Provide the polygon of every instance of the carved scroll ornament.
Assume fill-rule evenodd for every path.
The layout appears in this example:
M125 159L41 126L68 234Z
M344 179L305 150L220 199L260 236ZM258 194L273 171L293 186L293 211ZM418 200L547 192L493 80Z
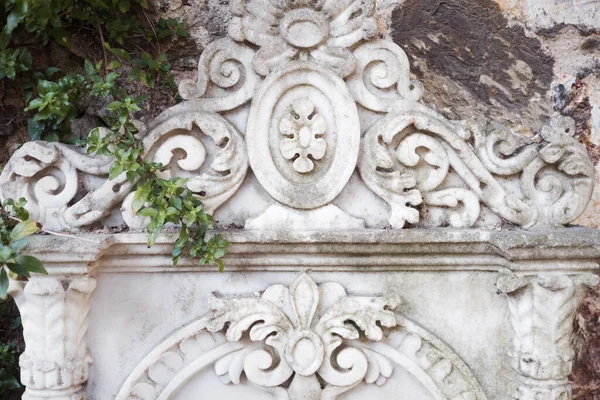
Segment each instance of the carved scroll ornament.
M169 399L184 387L189 378L203 370L212 367L224 384L242 384L244 376L251 383L278 399L334 399L362 383L383 386L397 366L405 369L417 379L435 399L463 399L484 400L485 396L466 366L450 349L433 336L392 311L400 304L399 296L375 297L356 297L348 295L341 285L331 282L318 285L306 274L301 274L289 288L282 285L269 286L259 297L212 298L210 315L185 328L168 339L149 355L130 376L117 396L116 400L142 400Z
M375 1L293 0L237 0L230 2L233 16L229 28L229 37L215 41L206 48L199 59L197 81L182 81L179 94L186 100L168 110L149 123L146 145L147 156L170 165L164 175L190 177L189 186L212 212L234 195L243 183L248 163L260 184L289 218L329 207L342 215L346 213L333 203L346 186L357 168L366 187L387 203L390 210L389 225L402 229L406 224L466 228L477 225L485 208L504 220L526 228L565 225L575 220L585 209L593 191L594 169L584 147L573 138L573 120L555 115L534 139L518 136L492 122L487 133L467 124L450 121L421 103L422 85L411 77L409 60L402 48L389 40L378 38L374 17ZM0 177L0 197L26 197L33 216L51 228L81 228L102 220L121 205L127 225L138 228L145 224L129 213L133 185L122 176L110 182L106 177L111 160L104 157L92 158L64 144L29 143L15 153ZM183 151L185 159L170 161Z

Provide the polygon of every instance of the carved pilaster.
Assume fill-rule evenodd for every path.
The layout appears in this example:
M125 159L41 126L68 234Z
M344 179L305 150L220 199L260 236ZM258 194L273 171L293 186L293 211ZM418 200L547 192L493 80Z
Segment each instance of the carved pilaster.
M498 290L506 295L510 312L511 323L513 330L513 349L510 355L513 368L520 376L519 388L508 398L522 400L544 399L549 400L572 400L572 390L567 378L570 375L575 354L570 342L573 331L573 320L577 309L589 288L598 285L600 279L594 274L544 275L522 276L512 275L501 275L497 281Z
M86 400L83 390L88 378L88 370L92 360L85 341L87 329L87 317L90 307L89 299L96 286L96 279L87 277L63 278L52 276L34 276L27 282L12 281L8 292L15 300L21 313L26 349L20 359L21 379L26 388L23 400Z

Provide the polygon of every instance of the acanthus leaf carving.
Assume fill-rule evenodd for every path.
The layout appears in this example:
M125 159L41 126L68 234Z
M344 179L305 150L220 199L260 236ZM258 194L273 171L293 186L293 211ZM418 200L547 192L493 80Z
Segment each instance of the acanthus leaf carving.
M422 83L410 79L410 67L407 55L401 48L392 42L385 40L378 40L360 45L354 52L357 62L356 71L348 78L347 83L350 90L357 102L366 108L378 112L390 112L418 101L422 94Z
M260 47L254 59L254 67L257 73L266 77L276 66L299 58L304 59L311 58L334 70L342 77L350 75L354 70L356 62L354 55L348 49L363 40L376 36L377 28L374 18L375 4L374 0L347 2L338 2L333 0L303 1L290 0L282 1L260 0L237 0L230 5L234 16L229 26L229 34L234 40L250 42Z
M500 293L504 293L507 299L513 333L513 351L509 354L513 368L519 375L521 383L511 398L518 399L527 399L542 396L549 399L555 400L572 398L571 386L568 381L575 355L571 342L573 331L573 320L577 309L588 289L597 286L600 282L600 278L593 274L549 275L542 274L529 276L512 274L501 274L497 280L496 285Z
M2 199L23 197L28 201L27 206L32 218L42 222L46 228L60 230L68 227L77 228L90 224L109 214L112 208L123 200L133 186L123 175L111 181L107 180L91 190L74 204L71 204L80 190L80 175L107 177L112 160L109 156L91 157L67 145L57 143L35 142L27 143L17 150L0 175L0 195Z
M393 227L400 228L407 222L415 224L420 218L416 208L426 196L430 205L454 206L461 195L463 204L470 206L467 214L462 218L446 218L452 227L470 227L478 219L479 208L475 203L476 198L504 219L522 226L555 226L568 223L582 213L590 198L593 185L594 168L583 146L565 132L564 124L572 124L571 120L556 115L541 133L542 144L527 142L522 146L508 133L492 133L484 146L480 135L475 135L475 142L480 158L464 139L469 134L461 133L461 128L426 110L417 110L423 107L414 105L405 112L394 112L374 125L365 135L363 152L359 164L360 173L367 186L386 201L392 209L390 221ZM450 167L462 180L466 187L454 192L455 202L446 196L434 195L432 191L437 189L446 179ZM504 187L493 173L500 175L511 175L520 172L521 193L516 194ZM519 151L513 158L509 153ZM418 129L415 134L409 129ZM422 155L416 153L419 147ZM547 205L540 209L537 205Z
M85 341L87 330L87 318L90 308L90 297L96 286L96 279L88 277L80 277L63 280L56 277L34 276L27 282L10 280L9 293L14 299L20 311L24 328L25 352L20 356L21 382L27 387L23 399L38 400L54 399L77 400L85 400L84 390L92 358Z

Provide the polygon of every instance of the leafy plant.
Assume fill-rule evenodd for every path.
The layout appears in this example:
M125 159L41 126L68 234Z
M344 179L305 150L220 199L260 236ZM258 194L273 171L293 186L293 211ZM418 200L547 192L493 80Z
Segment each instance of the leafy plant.
M166 56L163 52L156 61L149 53L142 53L140 58L133 61L135 67L130 71L129 76L130 80L136 79L146 86L151 88L155 87L156 80L160 77L166 80L167 84L172 87L176 86L172 80L172 76L168 74L171 66L166 60Z
M162 179L157 174L165 166L146 161L144 157L145 151L133 115L142 110L147 101L152 105L154 90L166 86L175 92L175 83L169 72L171 67L160 45L160 41L174 36L187 37L183 24L171 19L159 19L154 23L149 16L150 9L147 0L49 0L44 2L33 0L0 0L0 19L6 22L0 34L0 67L4 78L15 79L23 73L22 87L27 105L27 130L32 140L75 142L69 137L71 122L80 115L79 104L87 97L111 98L112 102L106 107L112 114L108 121L108 131L96 129L92 131L87 139L87 151L91 154L114 156L115 160L110 170L109 180L125 173L128 180L137 184L133 211L149 218L148 233L148 245L152 246L166 224L175 224L182 228L173 250L173 261L175 266L186 250L190 256L198 258L200 264L216 263L223 270L222 258L229 243L218 236L206 239L206 234L214 219L205 212L201 201L187 189L185 179ZM33 36L45 44L51 41L69 47L72 28L93 30L97 32L102 52L102 60L84 61L83 70L62 75L58 68L51 67L42 72L31 71L31 56L27 50L20 48L8 50L8 46L18 35ZM14 240L3 244L5 270L25 276L37 267L31 260L20 258ZM129 70L127 77L144 85L149 93L130 95L120 83L122 70Z
M93 129L88 138L88 154L114 155L115 159L109 172L109 179L114 179L125 172L129 182L138 182L138 188L135 193L132 204L133 212L150 219L147 229L149 246L153 245L166 224L176 224L181 226L172 254L174 266L187 249L190 256L198 258L201 265L216 263L221 272L225 268L221 259L225 254L225 248L230 244L218 235L206 240L206 233L213 221L212 216L206 214L202 202L190 191L185 186L187 180L180 178L162 179L155 173L164 169L163 165L145 160L143 156L145 152L142 142L137 138L138 130L132 119L132 113L141 110L140 104L146 100L145 96L132 97L128 96L122 97L123 92L115 88L110 94L117 99L106 107L114 113L112 128L102 136L99 129ZM91 63L86 61L86 69L91 71Z
M4 343L0 342L0 394L6 393L20 388L21 386L19 381L16 376L18 369L18 361L19 351L14 343Z
M26 255L22 255L21 252L27 242L27 237L39 231L39 227L35 221L29 219L29 214L25 208L25 199L22 198L17 201L9 199L3 204L0 216L0 299L6 299L9 282L9 276L15 279L22 277L29 278L31 273L35 273L48 274L40 260L32 256ZM17 217L10 216L11 211L15 213Z
M0 51L0 79L7 78L14 80L18 72L28 71L31 67L32 60L31 55L27 50L16 48L18 49L11 50L5 49Z

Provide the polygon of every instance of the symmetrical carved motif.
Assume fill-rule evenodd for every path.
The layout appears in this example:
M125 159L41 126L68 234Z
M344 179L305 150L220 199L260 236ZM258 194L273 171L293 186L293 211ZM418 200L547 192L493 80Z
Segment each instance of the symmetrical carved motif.
M274 199L287 206L300 209L312 209L324 206L335 198L343 189L352 175L358 158L360 145L360 122L356 106L343 80L330 70L310 61L296 61L280 68L266 78L253 100L246 129L246 140L250 165L259 182ZM295 113L300 118L304 118L308 128L313 130L308 136L326 132L322 137L312 137L311 153L303 151L292 165L287 156L280 151L282 122ZM310 158L317 159L321 149L323 153L316 165ZM310 163L299 161L305 153ZM314 111L310 111L310 102L318 113L313 116Z
M421 103L422 85L411 78L409 59L401 47L388 40L377 38L374 0L348 1L324 0L231 0L232 16L228 37L215 41L200 56L197 81L182 81L179 92L186 101L164 112L151 123L146 144L147 156L170 165L163 175L190 177L189 186L213 212L241 187L248 162L259 183L279 205L271 206L281 217L305 221L298 228L315 229L309 211L327 208L342 214L346 212L331 203L341 193L357 167L366 186L385 201L391 210L389 221L393 228L403 228L406 224L466 228L480 222L481 204L503 219L526 228L564 225L576 219L584 210L591 196L595 171L584 147L572 137L574 121L556 115L535 139L525 139L491 123L490 133L450 121ZM122 176L112 181L106 180L110 159L99 157L93 159L63 144L28 144L16 154L0 177L1 197L27 197L33 215L52 228L81 228L108 216L121 202L126 224L141 229L147 221L134 217L129 210L132 197L124 199L135 187ZM195 125L218 146L206 146L205 137L188 131ZM186 158L170 164L174 151L189 153ZM201 169L205 160L212 160L212 172ZM255 217L263 221L271 220L266 215ZM342 227L350 229L358 224L353 222ZM243 133L239 135L233 126L240 126ZM341 220L354 221L349 215Z
M20 359L21 381L27 388L23 400L86 400L83 390L88 378L88 370L92 360L85 341L87 330L87 317L90 307L89 299L96 285L95 278L77 278L64 282L55 277L33 276L28 283L11 280L8 293L14 297L21 314L26 348Z
M510 355L513 367L521 379L521 383L511 398L522 400L541 398L551 400L568 400L572 398L571 386L568 381L575 355L570 343L573 330L573 321L576 311L588 288L597 286L600 281L597 275L587 274L573 275L524 276L510 275L501 275L497 282L498 289L506 295L511 316L511 323L513 330L513 344L514 350Z
M304 59L310 58L334 70L344 78L354 71L356 60L350 48L361 41L373 38L377 32L376 22L373 18L375 7L375 1L299 0L235 0L230 3L234 17L229 26L229 34L235 40L240 42L247 41L261 47L253 61L255 71L265 77L277 67L299 58Z
M321 138L326 132L327 128L327 124L324 118L316 111L313 103L308 99L300 99L293 103L290 112L281 118L279 126L279 131L285 138L280 140L280 148L283 156L287 159L294 159L294 169L300 173L306 173L314 170L314 162L310 159L319 160L324 157L327 145L325 140Z
M152 352L131 375L117 396L117 400L141 399L145 400L168 399L184 386L189 378L214 363L214 370L224 383L240 384L244 374L248 381L279 399L334 399L361 383L383 385L392 375L396 364L407 370L437 399L486 399L479 386L464 364L449 348L426 332L392 311L401 302L397 296L381 297L358 297L348 296L342 286L336 283L317 284L306 274L301 274L289 288L281 285L271 286L259 297L223 298L213 297L210 315L183 329Z

